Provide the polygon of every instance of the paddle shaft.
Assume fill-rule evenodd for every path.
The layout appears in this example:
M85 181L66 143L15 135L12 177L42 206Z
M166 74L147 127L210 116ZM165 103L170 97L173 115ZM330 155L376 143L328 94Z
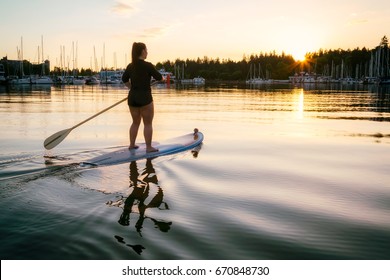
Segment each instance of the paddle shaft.
M78 127L92 119L105 112L116 106L125 101L129 98L127 97L123 99L110 106L103 110L99 112L85 120L77 124L69 129L70 130L72 130Z

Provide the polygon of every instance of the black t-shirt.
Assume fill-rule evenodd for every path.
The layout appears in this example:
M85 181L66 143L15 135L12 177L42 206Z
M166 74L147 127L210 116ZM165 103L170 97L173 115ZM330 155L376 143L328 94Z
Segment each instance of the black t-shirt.
M145 61L140 59L135 65L132 63L128 65L125 71L122 76L122 81L125 83L131 80L131 88L129 92L129 97L128 102L129 106L140 107L147 105L153 101L150 84L151 77L157 80L162 80L162 75L155 68L151 63Z

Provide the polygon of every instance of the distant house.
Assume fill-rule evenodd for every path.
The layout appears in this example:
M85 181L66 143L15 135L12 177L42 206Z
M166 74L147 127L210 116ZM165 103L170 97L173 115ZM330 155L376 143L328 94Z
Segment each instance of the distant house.
M0 84L4 84L6 82L5 73L4 65L2 64L0 64Z
M0 61L4 74L5 79L9 76L18 76L20 79L24 76L32 76L32 75L36 76L47 75L50 71L50 61L46 60L42 63L37 64L33 64L27 60L9 60L6 55Z

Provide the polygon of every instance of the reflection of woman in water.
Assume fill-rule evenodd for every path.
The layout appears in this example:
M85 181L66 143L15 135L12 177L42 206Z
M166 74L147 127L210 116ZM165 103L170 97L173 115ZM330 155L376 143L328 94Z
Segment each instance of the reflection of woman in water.
M120 224L127 227L130 223L130 214L132 211L132 207L138 203L139 218L135 225L137 232L141 233L143 223L146 217L145 214L146 209L151 208L158 208L162 210L169 209L167 204L163 200L163 191L158 184L158 181L151 159L147 159L145 168L141 175L139 174L136 162L135 161L130 163L130 188L134 189L125 201L123 212L118 222ZM165 222L150 218L154 223L156 227L165 232L169 231L172 222ZM151 191L156 191L156 193L149 203L145 204L145 200L148 198ZM163 203L165 208L159 208Z

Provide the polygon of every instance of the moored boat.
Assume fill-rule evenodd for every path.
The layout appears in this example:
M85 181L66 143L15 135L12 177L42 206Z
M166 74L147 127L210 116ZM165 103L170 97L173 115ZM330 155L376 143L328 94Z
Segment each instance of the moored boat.
M204 85L205 83L205 79L202 77L195 77L197 78L193 78L193 83L196 85Z
M41 76L37 78L32 81L35 84L52 84L53 82L53 81L50 77L46 76Z
M121 84L122 82L122 76L124 71L122 70L114 71L102 70L100 73L99 78L100 76L100 84L117 85Z
M99 80L95 77L93 76L89 76L91 77L86 78L85 83L88 85L96 85L100 84L100 80Z
M167 71L163 68L158 70L159 72L162 76L165 82L169 81L170 83L174 82L176 78L174 74L171 72Z
M82 77L72 77L71 82L71 84L76 85L84 85L86 82L84 78Z
M8 79L8 84L15 85L21 85L32 84L32 80L31 77L23 77L19 78L18 76L9 76Z

